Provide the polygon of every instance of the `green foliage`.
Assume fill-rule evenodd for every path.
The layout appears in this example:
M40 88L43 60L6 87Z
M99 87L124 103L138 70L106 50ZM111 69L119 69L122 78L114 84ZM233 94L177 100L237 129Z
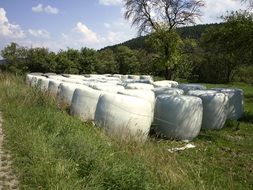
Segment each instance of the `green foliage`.
M149 39L149 43L151 43L155 50L156 50L159 57L158 62L160 67L161 66L162 67L164 71L164 75L166 79L170 79L172 78L172 74L175 69L180 62L182 57L182 51L183 43L180 37L176 31L170 30L170 31L165 28L160 28L160 29L153 33L151 35Z
M117 65L119 73L123 74L127 74L131 73L134 74L138 73L139 69L139 63L137 58L136 55L135 51L134 51L129 48L125 46L120 46L116 48L115 53L115 58L117 62Z
M230 82L234 74L241 65L252 64L253 60L253 54L252 50L253 46L253 17L251 13L245 12L233 12L227 16L223 17L225 23L217 28L210 27L203 35L201 41L201 45L204 50L204 56L205 60L203 63L202 72L202 76L205 81L210 82ZM220 75L217 76L217 72L221 72ZM212 73L208 73L212 69Z
M2 69L5 70L7 70L16 73L22 73L23 71L27 71L28 69L26 62L26 58L25 60L27 53L26 48L22 47L15 43L11 43L11 44L7 46L1 51L1 55L5 60L5 64L4 64Z
M117 64L114 53L111 49L108 49L100 51L97 54L97 63L95 67L96 72L100 74L105 73L118 73Z
M92 49L88 48L81 48L80 53L80 57L79 61L80 67L80 73L85 74L89 74L97 71L95 71L95 66L97 62L96 53L96 51Z

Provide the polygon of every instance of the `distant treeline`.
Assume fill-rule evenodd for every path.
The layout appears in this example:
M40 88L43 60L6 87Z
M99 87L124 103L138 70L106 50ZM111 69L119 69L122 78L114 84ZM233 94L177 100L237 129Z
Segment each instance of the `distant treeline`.
M201 25L178 28L177 31L180 35L182 43L182 50L179 55L180 59L179 63L172 68L172 75L171 79L176 80L182 79L193 82L227 83L233 80L253 83L253 22L252 15L247 13L234 13L221 24ZM164 76L164 71L159 62L159 53L152 49L149 40L149 36L142 36L114 46L107 47L97 51L89 48L82 48L79 50L72 49L62 50L56 53L52 52L45 48L26 48L13 43L7 46L1 51L1 55L5 60L5 64L1 64L1 69L16 73L35 72L41 72L70 73L77 74L96 73L101 74L105 73L136 74L147 74L157 76Z

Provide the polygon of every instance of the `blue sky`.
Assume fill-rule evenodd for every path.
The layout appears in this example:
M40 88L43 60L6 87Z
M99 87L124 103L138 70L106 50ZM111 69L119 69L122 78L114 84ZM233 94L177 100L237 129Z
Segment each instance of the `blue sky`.
M123 42L137 36L136 28L131 28L131 24L123 18L123 5L121 0L40 0L0 0L0 50L11 42L16 42L21 45L29 47L46 47L53 51L59 51L60 49L73 48L77 49L84 47L99 49L105 46ZM206 6L202 11L203 17L196 23L207 23L220 22L219 16L226 13L226 11L236 10L246 8L237 0L206 0Z

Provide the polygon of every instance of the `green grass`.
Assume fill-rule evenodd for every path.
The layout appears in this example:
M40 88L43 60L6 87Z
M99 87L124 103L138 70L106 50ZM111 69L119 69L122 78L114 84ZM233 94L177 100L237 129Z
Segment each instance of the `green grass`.
M21 189L253 189L253 87L243 84L231 84L245 90L245 104L246 116L239 122L234 121L227 122L226 127L219 131L203 130L193 142L196 148L173 154L168 152L168 148L182 146L183 142L172 141L150 138L146 143L142 144L132 141L126 142L107 136L100 130L88 123L83 123L77 118L71 117L63 110L59 110L56 106L54 99L40 92L25 85L22 78L0 74L0 109L3 114L4 121L3 126L7 141L4 146L13 154L13 166L20 179Z

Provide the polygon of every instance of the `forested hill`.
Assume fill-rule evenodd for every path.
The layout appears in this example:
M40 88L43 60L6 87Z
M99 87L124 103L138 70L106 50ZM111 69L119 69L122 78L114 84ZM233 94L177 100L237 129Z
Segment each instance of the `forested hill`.
M181 27L177 29L180 34L182 38L189 38L198 39L200 38L202 33L204 32L206 28L210 26L215 26L220 24L205 24L203 25L199 25L191 26ZM148 51L150 51L151 50L149 46L145 43L145 41L147 38L147 36L139 36L141 37L134 38L125 42L111 46L107 46L101 49L101 50L110 49L114 50L117 46L123 45L128 47L132 49L144 49Z

